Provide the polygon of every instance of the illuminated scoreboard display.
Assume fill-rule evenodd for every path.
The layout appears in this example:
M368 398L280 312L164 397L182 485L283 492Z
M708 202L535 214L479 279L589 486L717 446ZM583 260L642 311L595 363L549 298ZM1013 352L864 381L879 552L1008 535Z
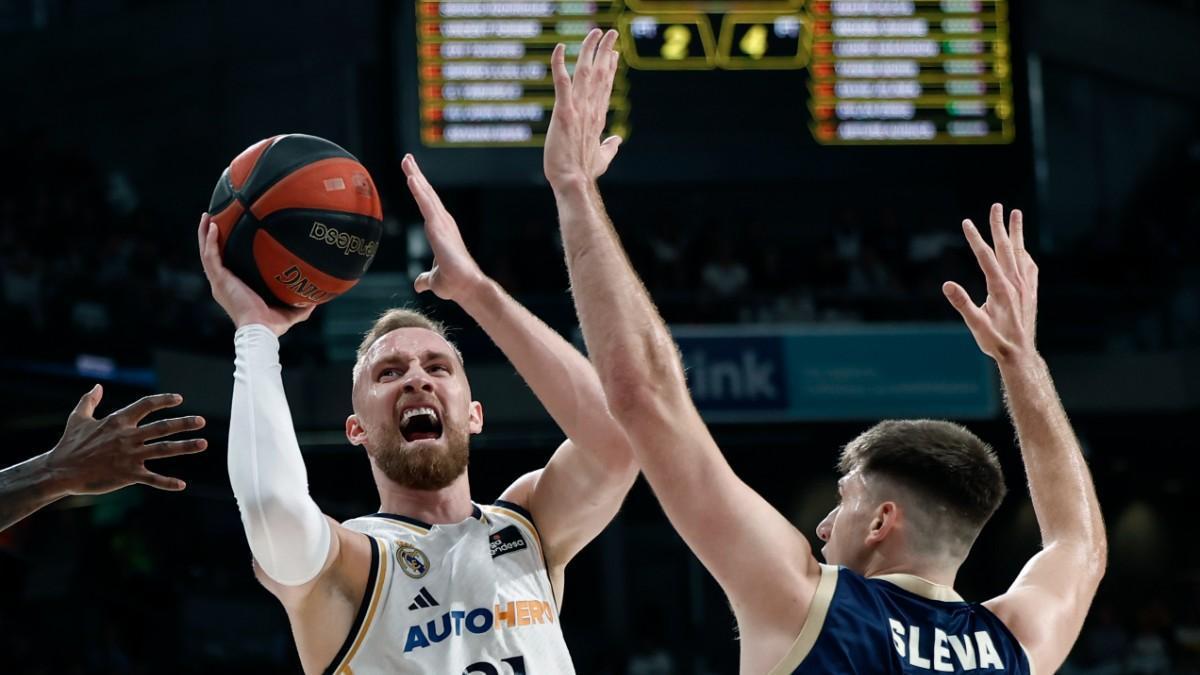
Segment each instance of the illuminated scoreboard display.
M1014 135L1011 73L1006 1L1002 0L928 0L888 1L813 0L810 7L811 49L809 88L812 132L819 143L923 142L928 143L994 143L1011 141Z
M594 27L608 28L615 25L623 4L619 0L557 1L528 1L418 0L417 8L419 89L422 143L431 147L510 146L542 146L555 97L549 57L557 42L566 43L568 66L572 71L580 40ZM622 62L615 81L608 127L615 133L623 133L628 111L626 65Z
M572 67L581 38L594 27L620 29L622 62L616 79L608 121L608 132L629 136L631 109L657 95L654 87L638 88L638 71L771 71L773 91L803 91L807 103L787 112L787 126L823 145L964 144L1004 144L1015 138L1007 1L1003 0L548 0L539 1L417 0L416 11L419 124L421 143L430 148L542 145L554 102L549 56L556 43L568 44L568 65ZM704 96L722 97L719 86L704 87Z

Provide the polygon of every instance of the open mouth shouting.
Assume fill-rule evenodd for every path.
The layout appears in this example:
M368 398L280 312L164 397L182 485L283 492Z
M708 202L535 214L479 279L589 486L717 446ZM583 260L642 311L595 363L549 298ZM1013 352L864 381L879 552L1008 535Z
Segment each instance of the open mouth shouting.
M417 405L405 408L402 412L399 425L400 432L405 441L410 442L421 440L432 440L440 438L443 432L442 420L437 410L429 406Z

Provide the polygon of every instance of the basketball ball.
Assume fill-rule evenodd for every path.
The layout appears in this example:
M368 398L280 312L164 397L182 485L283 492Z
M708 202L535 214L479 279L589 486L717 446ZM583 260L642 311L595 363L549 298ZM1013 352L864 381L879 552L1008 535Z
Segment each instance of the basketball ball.
M226 266L272 305L300 307L327 302L353 287L369 267L377 251L382 232L380 197L369 174L353 155L328 140L304 134L284 134L261 140L240 153L222 174L214 190L208 211L218 227L219 250Z

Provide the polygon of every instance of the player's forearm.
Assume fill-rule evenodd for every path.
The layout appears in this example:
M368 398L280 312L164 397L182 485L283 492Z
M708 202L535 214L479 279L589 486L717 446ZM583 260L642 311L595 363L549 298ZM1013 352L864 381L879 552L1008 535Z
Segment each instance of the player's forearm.
M44 453L0 471L0 532L44 507L68 495L63 482L57 479L46 463L48 453Z
M265 326L255 324L240 328L235 335L235 379L230 426L228 465L231 482L251 549L257 562L270 577L283 584L298 585L313 578L324 564L330 544L330 533L327 521L309 495L306 472L283 389L276 336Z
M486 279L478 290L460 303L497 345L566 435L590 454L598 453L609 465L628 466L634 461L628 442L609 414L603 388L592 364L574 346L521 305L492 280Z
M614 413L636 415L637 401L647 398L655 399L659 393L687 395L681 362L673 339L639 278L634 271L605 212L598 190L594 183L576 183L565 186L556 186L555 190L572 291L590 359L594 363Z
M1076 437L1053 384L1047 365L1040 355L1034 353L1000 362L1000 369L1008 407L1018 434L1032 499L1044 544L1071 542L1102 550L1105 546L1105 533L1094 485Z

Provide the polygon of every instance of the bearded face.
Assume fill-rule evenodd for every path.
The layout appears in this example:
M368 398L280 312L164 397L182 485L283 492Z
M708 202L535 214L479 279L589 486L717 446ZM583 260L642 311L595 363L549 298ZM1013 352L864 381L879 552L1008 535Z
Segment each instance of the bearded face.
M436 490L446 487L467 469L469 454L469 432L461 424L448 427L435 419L434 413L414 412L412 407L398 415L399 423L381 426L367 443L367 451L375 465L391 480L399 485L419 490ZM422 406L426 411L433 409Z
M347 436L352 443L365 446L372 461L382 474L397 485L418 490L437 490L447 486L464 473L468 465L469 437L482 429L482 407L470 399L469 387L460 362L449 344L437 333L421 328L401 328L388 333L372 345L357 376L354 391L355 414L347 421Z

